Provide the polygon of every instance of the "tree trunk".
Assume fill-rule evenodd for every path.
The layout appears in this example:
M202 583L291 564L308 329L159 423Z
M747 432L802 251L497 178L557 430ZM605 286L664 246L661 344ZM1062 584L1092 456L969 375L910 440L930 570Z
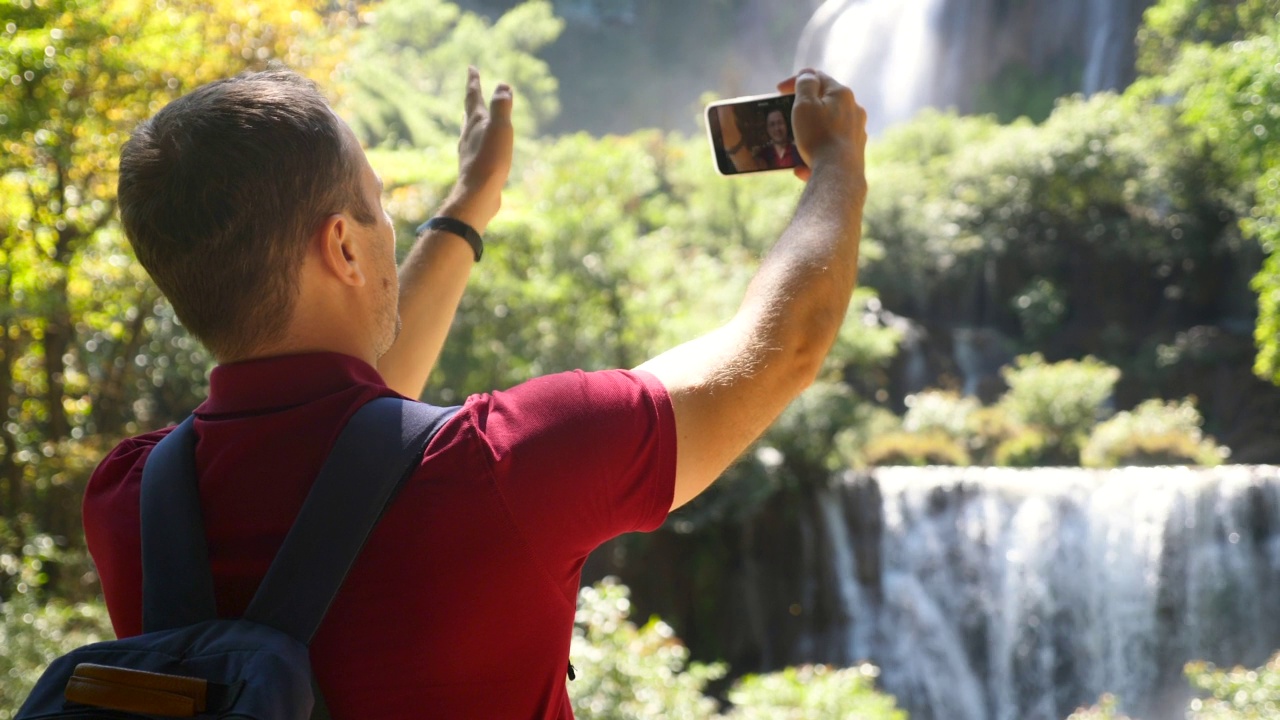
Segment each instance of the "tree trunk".
M17 442L9 427L9 411L16 408L17 402L13 388L13 360L17 342L11 336L13 316L10 304L10 274L6 272L3 280L1 301L5 310L3 334L0 338L0 406L5 414L0 419L0 442L3 446L3 456L0 460L0 476L6 484L6 500L5 517L12 522L12 527L16 528L18 515L23 509L23 490L21 482L21 469L16 462Z
M44 330L44 369L46 377L45 400L48 415L46 440L56 442L69 436L69 423L63 403L66 365L64 357L68 349L72 332L70 313L67 304L67 282L63 265L64 274L51 289L51 303Z

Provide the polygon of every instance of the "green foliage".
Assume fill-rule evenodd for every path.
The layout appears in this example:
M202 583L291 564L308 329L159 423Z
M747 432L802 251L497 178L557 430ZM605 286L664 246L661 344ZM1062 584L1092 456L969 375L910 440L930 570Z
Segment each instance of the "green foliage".
M1259 375L1280 383L1280 261L1276 260L1280 245L1280 225L1276 220L1280 202L1280 77L1280 23L1274 24L1269 34L1217 48L1200 47L1186 50L1169 77L1169 88L1182 94L1183 121L1196 129L1202 140L1228 171L1245 207L1241 212L1241 227L1246 236L1259 242L1269 258L1252 283L1258 295L1259 314L1256 337L1260 351L1255 368Z
M1002 374L1010 389L1000 400L1000 405L1018 422L1035 430L1044 436L1047 461L1056 464L1076 464L1081 446L1092 427L1106 412L1105 406L1120 375L1119 370L1091 357L1079 361L1071 360L1047 364L1039 354L1017 357L1013 366L1004 369ZM1024 452L1035 444L1029 435L1019 442Z
M1020 428L1015 434L999 443L994 450L993 458L995 466L1028 468L1046 465L1063 464L1062 453L1042 431L1032 428Z
M1201 429L1203 421L1191 398L1166 403L1156 399L1143 402L1132 411L1121 412L1095 427L1081 451L1081 464L1087 467L1109 467L1141 465L1189 464L1210 466L1220 464L1228 453L1209 438L1204 438Z
M725 666L718 664L689 663L688 652L669 626L655 618L640 628L630 621L629 589L613 580L607 580L580 591L575 628L570 650L577 677L567 685L576 715L604 720L644 720L659 717L687 720L710 719L714 713L717 703L701 694L707 683L724 676Z
M481 70L487 99L497 81L507 82L514 89L513 123L518 133L531 136L558 113L557 82L537 53L557 38L563 26L546 0L530 0L506 12L493 24L481 15L462 11L446 0L384 0L362 16L368 22L342 70L338 86L343 99L338 108L366 146L430 148L437 150L453 147L461 129L461 100L465 95L466 65L474 65Z
M66 539L80 536L78 506L90 469L110 440L184 416L201 400L210 360L177 324L170 309L129 253L116 219L115 192L119 148L135 125L173 98L205 82L282 60L311 77L326 78L336 65L353 19L345 10L300 1L251 4L223 0L146 3L135 0L42 0L0 5L0 74L6 89L0 96L0 309L4 331L0 335L0 483L4 488L0 509L13 527L25 527L37 516L44 531ZM20 538L0 549L16 553ZM83 590L73 584L62 590L74 596Z
M843 449L848 445L842 441L843 434L856 433L870 421L869 406L847 385L841 382L820 381L815 383L790 404L762 439L761 445L777 449L786 472L792 474L798 481L810 483L827 478L831 473L856 463L856 459L847 455Z
M1048 279L1042 278L1035 278L1015 297L1012 303L1022 331L1023 338L1030 346L1037 346L1050 337L1060 326L1067 309L1067 298L1064 290Z
M1251 285L1258 295L1258 319L1255 335L1259 352L1254 370L1261 376L1280 384L1280 259L1280 226L1275 219L1280 213L1280 83L1280 14L1269 0L1216 3L1205 0L1164 0L1147 11L1141 44L1143 61L1148 71L1168 74L1148 81L1136 91L1176 98L1180 119L1194 145L1200 147L1223 169L1222 192L1231 198L1244 235L1260 244L1269 257Z
M730 692L728 697L735 707L724 716L727 720L843 720L850 717L865 720L907 720L907 714L896 707L895 699L874 691L874 681L880 672L873 666L864 664L856 667L837 669L819 665L790 668L772 674L747 676L740 680Z
M977 113L993 113L1003 124L1022 117L1035 121L1042 121L1050 115L1056 103L1057 99L1081 86L1084 67L1082 62L1061 57L1055 62L1065 66L1048 78L1043 71L1036 71L1024 64L1011 64L1004 66L994 78L978 89L974 104Z
M1031 349L1053 341L1055 353L1074 355L1107 352L1108 356L1133 357L1152 316L1144 296L1165 294L1176 304L1198 307L1222 300L1207 290L1222 282L1214 264L1241 251L1230 228L1232 215L1224 206L1231 198L1222 193L1217 161L1193 145L1176 109L1152 97L1101 95L1063 99L1042 125L1019 121L1001 127L993 119L926 112L909 124L889 130L869 151L868 174L872 188L865 212L867 259L861 281L877 290L886 307L924 323L954 323L958 314L984 326L1022 330L1021 343ZM1068 320L1091 332L1110 323L1136 335L1119 347L1066 345L1059 331Z
M879 426L881 431L866 438L860 458L870 465L989 465L1019 467L1059 464L1099 467L1172 464L1217 465L1229 452L1201 434L1202 419L1191 399L1167 403L1153 399L1100 423L1119 371L1092 358L1048 364L1038 355L1018 357L1014 366L1003 369L1011 389L993 406L983 408L976 398L931 389L906 398L907 411L899 426Z
M765 675L751 675L740 679L728 693L733 707L724 715L716 714L717 702L702 694L708 682L723 677L727 669L722 663L707 665L688 661L688 653L670 627L655 617L640 628L629 620L631 607L627 588L611 578L581 590L571 651L577 678L567 684L575 715L602 720L647 720L660 717L681 720L819 720L855 717L865 720L906 720L906 714L896 708L894 699L873 689L879 669L867 664L843 670L816 665L788 669Z
M50 573L66 562L65 554L48 534L29 536L17 553L0 551L0 616L0 697L8 701L0 703L0 720L8 720L16 714L18 704L12 700L24 698L51 660L79 646L113 637L105 608L100 601L75 603L48 597ZM11 535L7 527L0 523L0 535Z
M1012 419L1003 407L996 405L976 409L966 417L969 449L973 456L976 465L995 465L1010 464L1007 460L1003 463L997 461L997 454L1004 443L1018 436L1031 432ZM1017 455L1013 446L1007 446L1005 452ZM1025 437L1020 443L1025 444Z
M1193 700L1187 714L1188 720L1261 720L1280 716L1280 655L1275 655L1264 666L1254 669L1237 668L1230 670L1222 670L1204 662L1190 663L1185 669L1186 674L1194 687L1210 696Z
M1066 720L1131 720L1126 716L1120 713L1117 709L1118 700L1114 695L1104 694L1100 699L1098 704L1090 708L1081 708L1072 713Z
M976 398L962 397L951 391L929 390L909 396L905 399L907 410L899 425L887 426L866 440L861 459L868 466L908 465L913 466L938 465L969 465L971 460L968 450L972 437L969 420L982 407Z
M902 425L904 431L914 433L940 432L952 438L963 439L968 437L970 418L981 406L979 401L972 397L962 397L955 392L934 390L921 392L907 397L905 401L907 408Z
M936 430L929 432L891 432L876 436L869 441L864 451L865 463L871 466L937 466L965 466L970 464L970 458L964 446L954 438Z
M1195 662L1187 664L1184 671L1192 686L1207 696L1193 699L1186 708L1185 719L1193 720L1269 720L1280 715L1280 655L1275 655L1261 668L1249 669L1239 667L1225 671L1205 662ZM1114 696L1107 694L1092 708L1076 710L1067 720L1130 720L1117 710L1118 701Z
M1213 0L1161 0L1145 11L1137 39L1139 69L1147 75L1165 74L1177 62L1180 52L1190 45L1222 45L1261 33L1280 16L1271 0L1235 0L1228 2Z

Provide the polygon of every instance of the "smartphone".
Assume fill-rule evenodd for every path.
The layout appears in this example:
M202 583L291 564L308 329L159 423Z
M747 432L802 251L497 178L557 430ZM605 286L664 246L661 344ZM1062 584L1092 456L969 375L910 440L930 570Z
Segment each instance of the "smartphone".
M709 104L706 109L706 123L716 168L720 174L726 176L757 172L791 169L805 165L795 144L791 123L791 115L795 94L774 94L736 98Z

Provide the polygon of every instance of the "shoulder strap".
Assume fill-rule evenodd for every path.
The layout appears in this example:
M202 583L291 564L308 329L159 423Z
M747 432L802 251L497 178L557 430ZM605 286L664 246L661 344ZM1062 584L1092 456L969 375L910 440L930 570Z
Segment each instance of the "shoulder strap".
M143 576L143 624L145 633L187 626L216 617L213 580L209 564L195 468L193 416L188 418L154 446L145 463L141 487L141 529Z
M308 645L376 523L401 484L419 464L427 443L458 408L441 408L395 398L380 398L365 405L353 416L337 440L272 565L249 606L245 618L271 626ZM155 447L144 469L143 494L144 627L147 632L187 625L215 617L212 575L209 569L194 466L194 437L190 418Z
M276 628L305 644L309 644L371 532L405 479L419 466L427 443L458 408L442 408L396 398L380 398L365 405L353 416L332 449L285 540L245 613L245 618Z

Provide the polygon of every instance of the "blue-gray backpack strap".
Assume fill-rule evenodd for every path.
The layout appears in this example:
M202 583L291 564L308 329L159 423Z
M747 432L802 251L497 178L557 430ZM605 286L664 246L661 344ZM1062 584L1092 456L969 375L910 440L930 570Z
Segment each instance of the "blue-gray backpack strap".
M145 463L141 488L141 529L143 564L143 623L145 633L184 627L216 618L214 587L210 569L195 468L195 436L192 416L175 428L153 448Z
M395 398L381 398L364 405L348 422L325 462L295 522L245 614L245 618L277 629L308 645L374 527L400 485L420 463L426 445L458 408L441 408ZM144 589L144 628L146 632L183 626L214 618L215 609L194 462L195 437L190 417L154 448L144 468L142 491L142 530Z

